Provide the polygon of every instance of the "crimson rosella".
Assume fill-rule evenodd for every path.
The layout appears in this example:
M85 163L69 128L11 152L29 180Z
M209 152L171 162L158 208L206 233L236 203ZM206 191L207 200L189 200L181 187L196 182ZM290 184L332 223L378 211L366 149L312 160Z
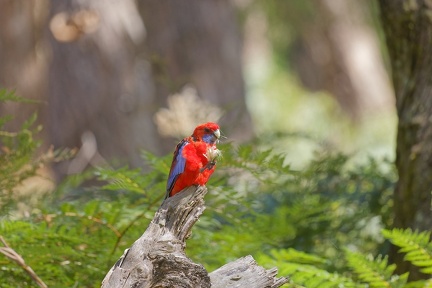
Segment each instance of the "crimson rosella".
M174 153L173 159L167 182L167 191L165 199L174 195L187 187L194 185L205 185L215 169L216 161L221 155L221 151L216 148L216 144L220 136L220 132L218 124L211 122L198 125L191 136L185 138L178 144Z

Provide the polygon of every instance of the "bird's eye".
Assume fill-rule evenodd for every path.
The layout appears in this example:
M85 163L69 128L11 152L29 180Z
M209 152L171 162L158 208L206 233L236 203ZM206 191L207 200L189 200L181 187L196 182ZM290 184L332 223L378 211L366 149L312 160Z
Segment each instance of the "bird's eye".
M206 133L210 133L212 131L208 128L204 128L204 130Z

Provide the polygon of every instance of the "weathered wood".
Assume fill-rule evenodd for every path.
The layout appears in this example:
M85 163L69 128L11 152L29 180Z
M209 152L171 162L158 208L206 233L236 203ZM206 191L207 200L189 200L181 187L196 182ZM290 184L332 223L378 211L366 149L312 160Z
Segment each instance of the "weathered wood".
M288 279L283 277L279 278L276 278L277 272L277 268L266 270L262 267L258 265L251 255L238 259L223 266L209 274L213 288L235 287L267 287L271 288L275 287L279 287L288 282Z
M184 251L186 246L185 241L190 235L193 226L205 209L203 197L207 192L206 186L190 187L163 202L144 234L128 249L124 253L107 274L102 283L102 288L135 287L246 287L278 287L287 282L286 278L276 278L277 268L266 270L258 266L251 256L244 257L221 267L209 275L202 265L194 263L186 255Z
M101 287L200 287L210 287L210 280L204 267L194 263L184 254L185 240L190 234L190 230L204 210L204 196L207 191L205 187L190 187L182 192L165 200L145 232L123 255L106 276Z

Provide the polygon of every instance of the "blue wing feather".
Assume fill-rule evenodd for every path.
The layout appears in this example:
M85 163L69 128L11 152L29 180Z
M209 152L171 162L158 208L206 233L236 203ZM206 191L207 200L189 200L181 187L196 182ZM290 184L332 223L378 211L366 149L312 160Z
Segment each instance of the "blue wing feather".
M179 175L184 172L186 163L186 159L184 158L182 153L185 146L189 144L189 142L185 139L178 144L174 153L173 160L168 178L167 185L167 194L166 199L169 195L169 194L172 190Z

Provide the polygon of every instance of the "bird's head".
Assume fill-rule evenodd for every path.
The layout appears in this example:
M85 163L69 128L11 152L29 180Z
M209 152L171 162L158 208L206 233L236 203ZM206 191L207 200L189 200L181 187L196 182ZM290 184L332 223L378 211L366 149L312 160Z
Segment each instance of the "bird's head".
M220 137L221 136L219 126L218 124L212 122L208 122L197 126L194 131L192 135L193 138L197 141L203 141L207 143L212 144L216 143L217 141Z

